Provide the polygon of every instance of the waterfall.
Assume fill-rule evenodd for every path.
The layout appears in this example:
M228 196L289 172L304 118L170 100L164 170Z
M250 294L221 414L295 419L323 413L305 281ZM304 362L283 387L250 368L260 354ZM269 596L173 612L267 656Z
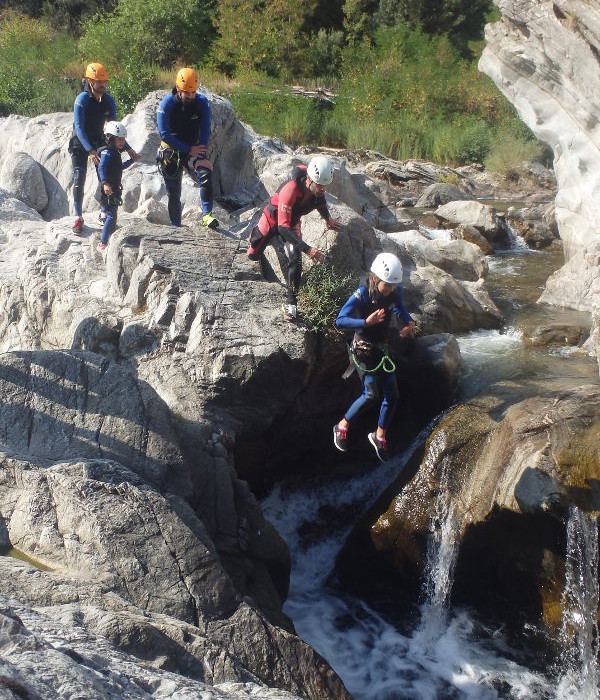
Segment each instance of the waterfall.
M458 542L462 520L450 493L449 483L451 468L451 460L445 459L442 468L438 492L429 522L429 533L425 570L424 589L425 601L421 609L421 623L414 637L427 647L443 633L447 626L447 617L456 561L458 553ZM444 436L438 432L431 444L425 461L427 468L435 464L443 448Z
M598 528L597 519L592 515L584 513L576 507L571 507L567 525L567 548L565 566L565 583L562 601L563 607L561 638L563 653L561 661L562 674L557 692L557 699L571 698L581 700L595 700L600 697L598 686L598 624L597 619L599 600L598 565Z
M536 251L529 248L526 242L516 229L512 226L510 222L507 217L506 223L508 234L512 250L527 254L535 253Z

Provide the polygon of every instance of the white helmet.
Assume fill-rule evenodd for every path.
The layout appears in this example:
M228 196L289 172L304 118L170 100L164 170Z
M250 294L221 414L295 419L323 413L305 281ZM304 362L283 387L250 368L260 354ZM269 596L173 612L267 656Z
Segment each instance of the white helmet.
M115 121L110 121L105 124L104 129L104 135L111 135L117 137L121 137L126 138L127 134L126 128L121 122Z
M374 274L381 280L387 283L399 284L402 279L402 265L399 259L394 255L390 253L380 253L375 258L371 266L370 271Z
M307 167L307 173L312 181L319 185L330 185L333 179L333 173L334 167L332 161L324 155L317 155L311 159Z

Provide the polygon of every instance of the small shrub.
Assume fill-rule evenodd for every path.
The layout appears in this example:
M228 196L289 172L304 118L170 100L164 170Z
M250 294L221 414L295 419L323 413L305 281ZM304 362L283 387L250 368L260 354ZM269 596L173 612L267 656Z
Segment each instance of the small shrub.
M460 132L459 138L458 157L461 162L466 163L483 163L490 150L491 140L489 128L484 121L480 120L468 125Z
M443 184L447 184L459 186L460 184L460 179L457 173L453 172L449 172L445 173L441 172L438 177L438 183Z
M309 329L315 332L334 332L334 321L340 309L359 282L356 275L341 272L329 263L312 266L305 276L298 295L299 305L303 319Z
M539 160L543 151L542 145L537 141L525 139L524 137L503 132L499 134L493 142L488 156L485 160L485 167L489 170L501 174L508 178L517 180L523 172L523 162L528 161Z

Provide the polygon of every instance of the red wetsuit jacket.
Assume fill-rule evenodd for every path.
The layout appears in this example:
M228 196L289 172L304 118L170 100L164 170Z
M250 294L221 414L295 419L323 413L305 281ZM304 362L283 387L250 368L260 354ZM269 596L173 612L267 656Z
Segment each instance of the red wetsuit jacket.
M288 243L299 246L305 254L310 250L310 246L302 241L301 224L300 220L303 215L317 209L324 220L330 219L330 215L324 195L313 195L306 185L307 166L300 165L295 167L292 173L292 179L280 186L264 209L258 224L258 229L263 236L267 236L271 232L280 234Z

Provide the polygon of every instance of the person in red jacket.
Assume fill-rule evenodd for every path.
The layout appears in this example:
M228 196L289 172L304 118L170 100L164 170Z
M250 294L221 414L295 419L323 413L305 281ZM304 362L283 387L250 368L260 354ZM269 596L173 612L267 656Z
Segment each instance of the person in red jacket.
M316 209L325 221L326 228L339 230L342 224L339 220L331 218L324 195L326 187L333 181L333 162L323 154L312 157L307 166L297 165L292 174L292 179L281 186L266 205L259 221L250 234L247 256L252 260L259 260L266 246L271 243L276 246L287 288L287 300L284 306L284 318L293 323L297 316L297 295L302 271L301 253L305 253L312 260L320 264L324 259L324 253L317 248L309 246L302 238L301 227L301 217Z

